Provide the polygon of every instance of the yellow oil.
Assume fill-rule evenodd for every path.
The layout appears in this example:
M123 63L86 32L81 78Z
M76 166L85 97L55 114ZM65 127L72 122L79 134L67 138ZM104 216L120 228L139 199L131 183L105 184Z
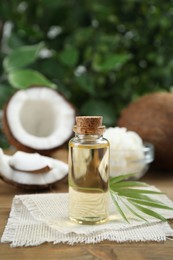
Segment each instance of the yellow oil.
M81 224L98 224L106 221L108 217L108 189L109 167L109 149L108 144L88 145L76 145L72 142L69 146L69 215L70 219L77 222Z

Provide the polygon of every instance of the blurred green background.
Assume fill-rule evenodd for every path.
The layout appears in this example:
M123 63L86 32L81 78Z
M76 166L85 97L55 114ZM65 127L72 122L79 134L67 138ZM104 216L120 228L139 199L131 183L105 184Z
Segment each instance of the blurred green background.
M9 0L0 2L0 49L0 108L1 110L8 99L16 89L25 88L35 83L46 85L55 88L60 92L78 109L78 113L82 115L103 115L105 125L114 127L121 111L127 104L145 93L162 90L171 92L173 85L173 0L166 1L148 0L144 1L136 0L96 0L92 1L80 0L32 0L28 1ZM8 145L1 130L0 144L3 148Z

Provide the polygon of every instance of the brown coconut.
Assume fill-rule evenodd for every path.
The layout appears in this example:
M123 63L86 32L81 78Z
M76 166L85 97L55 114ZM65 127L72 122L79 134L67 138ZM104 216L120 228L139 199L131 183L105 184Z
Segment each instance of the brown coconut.
M129 130L137 132L141 137L144 141L149 142L153 144L155 148L155 167L162 169L173 169L173 94L165 92L159 92L150 94L143 96L132 103L126 108L122 112L118 121L118 125L121 127L125 127Z

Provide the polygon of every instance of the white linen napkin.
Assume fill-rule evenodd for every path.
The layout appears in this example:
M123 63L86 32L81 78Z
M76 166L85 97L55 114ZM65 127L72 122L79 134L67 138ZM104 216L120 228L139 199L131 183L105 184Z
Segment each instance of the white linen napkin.
M110 199L110 217L108 222L100 225L82 225L71 222L68 218L68 193L51 193L49 194L18 195L14 197L9 218L3 234L1 238L1 243L11 243L11 247L28 246L36 246L45 242L62 243L67 243L71 245L78 243L97 243L104 240L117 241L115 242L152 241L165 241L167 237L173 237L173 230L167 222L162 222L154 218L145 216L147 218L148 222L136 219L130 215L128 216L130 223L126 223L117 212L112 201ZM167 210L157 209L157 212L161 214L168 219L173 218L173 210ZM157 200L161 197L161 201L172 207L173 207L173 202L164 195L153 195Z

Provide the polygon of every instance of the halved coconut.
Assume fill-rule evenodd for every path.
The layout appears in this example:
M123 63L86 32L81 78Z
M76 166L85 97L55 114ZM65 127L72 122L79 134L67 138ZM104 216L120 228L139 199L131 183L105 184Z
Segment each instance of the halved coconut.
M2 149L0 149L0 177L6 182L22 188L33 189L41 189L49 187L66 177L68 172L68 165L63 162L46 156L42 156L34 153L29 155L26 153L20 153L20 152L16 155L10 156L3 153ZM46 164L52 167L49 169L48 167L48 171L43 173L33 173L33 171L29 172L32 169L41 169ZM10 166L11 164L15 165L16 169L15 169ZM25 166L22 161L24 158ZM23 171L21 170L23 167Z
M48 154L52 151L62 146L71 137L72 133L73 126L75 122L75 110L71 104L61 95L56 91L49 88L43 87L34 87L24 90L19 90L13 95L4 109L3 124L4 131L10 143L15 146L18 150L22 150L28 152L37 151L42 154Z

